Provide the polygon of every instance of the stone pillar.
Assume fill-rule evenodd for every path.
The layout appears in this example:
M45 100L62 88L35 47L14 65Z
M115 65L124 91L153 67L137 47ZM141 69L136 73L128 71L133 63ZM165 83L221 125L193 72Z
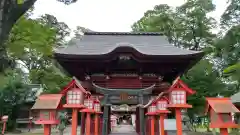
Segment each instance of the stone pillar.
M102 135L107 135L108 134L109 122L109 113L108 115L109 111L109 107L106 105L104 105L103 118L102 133Z
M137 133L139 134L139 107L137 107L136 110L136 122L135 123L136 127L135 128Z
M145 119L144 108L140 107L139 106L139 110L140 124L140 135L145 135ZM143 104L143 100L144 100L143 98L143 94L140 94L139 97L139 102L142 106Z
M109 95L108 94L104 94L104 103L103 118L102 131L102 135L108 135L109 131L109 118L110 120L109 116L110 110L111 112L110 107L111 105L109 103L109 99L108 101Z
M112 106L108 105L108 134L110 134L111 130L111 126L112 128L111 123L111 107Z

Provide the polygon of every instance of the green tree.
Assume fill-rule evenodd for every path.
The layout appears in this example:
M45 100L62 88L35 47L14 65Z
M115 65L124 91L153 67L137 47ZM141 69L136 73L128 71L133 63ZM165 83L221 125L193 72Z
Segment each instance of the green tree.
M231 82L231 87L232 91L236 92L239 91L240 81L240 76L239 78L240 72L240 66L239 62L240 52L240 6L240 0L229 0L228 6L221 17L221 29L222 27L221 34L218 40L215 44L214 52L215 56L218 60L218 64L223 72L224 77L227 77L229 83L230 82ZM235 85L234 88L232 85Z
M55 43L56 47L60 47L64 45L65 43L66 45L66 37L69 36L70 36L70 31L71 31L67 24L66 24L63 22L59 22L55 16L47 14L44 15L37 19L37 21L44 25L46 25L50 27L51 28L55 29L57 33L56 34L56 39L57 43Z
M62 87L68 83L69 79L66 75L62 74L55 66L55 63L53 59L53 53L54 49L60 46L63 46L65 41L64 42L65 36L69 35L68 26L62 22L58 22L54 16L49 15L45 15L35 20L25 17L20 18L13 28L10 35L8 42L8 47L7 49L10 57L16 61L19 61L25 69L29 74L29 82L36 84L43 84L45 92L50 93L57 93Z
M193 118L193 116L197 114L202 116L205 109L205 97L215 97L220 94L221 96L227 90L225 85L219 76L219 72L215 69L214 70L214 65L212 64L207 60L201 60L201 61L186 73L184 74L182 78L184 82L188 84L189 87L196 91L196 94L193 95L188 98L188 102L194 106L194 108L188 110L189 115Z
M9 60L6 50L6 46L5 42L8 38L9 35L12 28L19 18L25 14L33 5L37 0L1 0L0 5L0 46L0 72L7 68L11 65L11 60ZM78 0L57 0L66 4L70 4L75 2Z
M34 93L31 90L28 86L29 85L24 84L22 79L21 76L22 75L21 71L17 70L8 70L8 71L4 73L1 77L1 80L4 80L5 84L1 84L0 91L0 115L8 115L9 117L9 119L7 123L7 130L14 130L16 125L16 120L19 114L18 113L20 109L26 101L26 100L28 97L32 97Z
M222 80L218 71L212 63L215 62L209 58L212 58L210 53L213 53L210 50L214 48L214 44L217 38L217 35L213 33L212 29L216 28L216 20L207 14L215 10L215 6L212 2L212 0L187 0L184 4L178 7L174 8L167 5L159 5L155 6L153 10L148 10L140 20L134 23L132 27L133 31L161 32L168 38L169 42L178 47L198 51L205 51L206 55L203 60L196 64L193 68L183 75L183 79L189 86L189 87L194 89L197 93L188 99L191 104L193 104L194 108L188 111L188 115L192 118L195 116L192 114L199 114L204 111L205 103L204 97L211 96L216 96L225 93L226 87Z
M148 10L140 20L134 23L132 27L133 31L163 32L166 35L171 43L178 47L182 47L193 50L201 50L212 46L213 41L216 36L211 30L216 27L216 20L211 17L207 16L208 13L213 12L215 8L211 0L204 0L206 1L198 0L188 0L187 2L180 6L176 8L171 7L167 5L159 5L155 6L153 10Z

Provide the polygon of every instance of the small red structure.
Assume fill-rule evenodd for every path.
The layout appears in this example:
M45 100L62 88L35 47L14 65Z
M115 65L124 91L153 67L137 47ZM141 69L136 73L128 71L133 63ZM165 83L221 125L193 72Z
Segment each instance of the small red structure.
M159 121L159 133L160 135L164 135L165 134L164 125L164 120L166 116L166 114L170 113L170 112L167 108L168 103L168 99L167 98L163 96L164 97L159 97L154 100L153 101L148 108L148 113L145 114L150 116L150 122L151 120L150 126L148 126L151 130L151 135L154 135L155 131L155 120L158 119L154 117L159 116L160 116Z
M4 115L4 117L3 115L1 119L3 123L2 134L3 135L4 135L6 127L6 124L8 120L8 116L6 115Z
M59 120L57 120L57 114L58 114L57 110L61 108L61 104L60 104L62 96L62 94L43 94L45 95L40 95L36 101L32 108L34 110L39 110L39 114L36 121L35 120L35 124L43 124L44 126L44 135L50 135L51 133L51 125L55 125L59 123Z
M219 128L220 130L221 135L228 135L228 128L235 128L239 127L238 125L234 123L232 116L232 113L238 113L240 112L232 103L230 98L206 98L207 102L206 114L207 113L211 114L210 115L211 124L210 122L210 128Z
M148 130L146 131L149 131L150 128L150 135L154 135L155 133L155 117L157 114L157 106L156 102L152 102L148 108L147 109L147 113L145 114L149 116L148 120L149 118L148 122L150 119L150 124L147 124L147 128Z
M95 127L94 128L94 135L99 135L100 129L99 131L100 125L100 118L99 120L100 116L98 115L102 114L101 109L100 101L97 99L95 99L94 102L94 109L95 113L94 122Z
M175 109L176 122L177 130L177 135L182 135L182 121L181 110L184 109L188 108L192 108L192 105L187 104L186 100L188 95L191 95L195 93L196 92L191 89L178 77L173 83L169 90L168 89L169 97L169 103L168 108L172 108Z
M79 109L85 108L87 106L84 106L84 99L85 95L87 92L78 81L76 78L72 78L74 79L60 92L65 96L66 96L66 104L63 105L64 108L72 108L72 135L77 135L77 125L78 125L77 121L78 117L78 113Z
M86 113L86 119L85 123L86 127L86 135L90 135L91 133L91 114L94 113L95 113L94 106L95 108L94 104L94 100L89 93L87 96L87 99L84 100L84 104L87 108L81 110L80 112L82 113Z
M168 101L169 100L165 97L161 97L154 102L157 102L157 114L160 116L159 121L159 131L160 135L164 135L165 134L164 125L164 120L167 114L171 112L167 109Z

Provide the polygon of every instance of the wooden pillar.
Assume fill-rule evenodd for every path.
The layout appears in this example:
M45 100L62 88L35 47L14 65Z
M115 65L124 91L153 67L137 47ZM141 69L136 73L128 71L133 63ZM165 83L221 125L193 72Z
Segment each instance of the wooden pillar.
M136 110L136 115L135 128L137 133L139 134L139 107L137 107Z
M49 124L44 124L44 135L51 135L51 125Z
M164 118L165 118L164 114L160 114L159 123L159 131L160 135L164 135L165 132L164 127Z
M110 134L111 130L111 125L112 127L111 122L111 107L109 105L108 108L109 106L108 111L108 134Z
M151 118L151 135L154 135L155 133L155 116L154 115L150 116Z
M91 133L91 114L89 113L85 114L87 115L86 118L86 135L90 135Z
M85 118L85 114L87 113L82 112L81 115L81 135L84 135L85 133L85 120L86 122Z
M226 128L220 128L220 134L223 135L228 135L228 129Z
M78 109L77 108L73 108L72 113L72 134L70 135L77 135L77 131L78 117Z
M144 108L140 107L139 106L139 110L140 124L140 135L145 135L145 117ZM139 103L143 105L143 99L144 101L143 97L143 94L140 94L139 97Z
M108 123L109 115L108 113L110 112L108 111L109 107L106 105L104 106L103 117L102 131L102 135L107 135L108 133L108 128L109 122Z
M93 126L95 126L94 131L94 135L98 135L99 133L99 114L97 112L95 115L95 120L94 118L95 122L94 121L95 125Z
M175 110L176 120L177 134L178 135L182 135L182 119L181 112L181 108L176 108Z

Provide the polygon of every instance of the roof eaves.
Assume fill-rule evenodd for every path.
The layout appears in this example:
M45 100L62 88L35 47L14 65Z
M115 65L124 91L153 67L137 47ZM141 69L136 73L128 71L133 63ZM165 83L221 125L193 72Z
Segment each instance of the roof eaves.
M125 35L137 35L135 36L139 35L152 36L163 36L164 34L160 32L84 32L84 35L120 35L118 36Z

